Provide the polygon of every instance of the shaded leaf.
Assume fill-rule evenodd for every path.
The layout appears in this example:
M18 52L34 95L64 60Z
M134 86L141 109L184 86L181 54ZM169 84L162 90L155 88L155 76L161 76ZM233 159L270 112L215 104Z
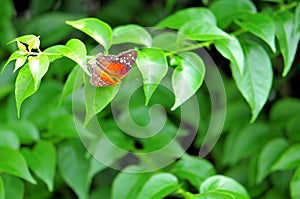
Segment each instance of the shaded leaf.
M0 133L0 147L8 147L13 149L18 150L20 146L20 142L18 137L13 131L9 130L2 130L1 128Z
M259 184L271 171L271 167L276 161L280 156L284 150L288 147L288 142L284 139L280 137L281 138L276 138L269 141L264 147L261 151L259 155L258 161L257 178L256 180Z
M2 179L3 179L5 194L5 198L8 199L8 198L15 199L23 199L24 197L24 193L25 187L23 182L21 179L11 175L1 175Z
M17 176L26 180L31 183L35 184L36 182L31 175L28 169L27 164L24 158L21 153L17 151L10 148L5 147L1 147L0 152L0 168L1 172L2 172Z
M300 165L300 154L299 152L300 148L300 144L294 144L289 147L282 153L280 157L274 164L271 169L272 171L279 170L285 170L292 169Z
M178 176L182 179L186 179L196 188L200 187L201 183L207 178L215 174L216 173L212 164L206 160L205 159L201 159L198 157L191 156L187 155L184 155L176 164L172 169L171 172Z
M232 1L224 0L218 0L220 1L215 1L211 4L210 9L213 12L217 19L218 26L223 29L224 29L230 25L233 20L239 17L243 14L252 13L256 13L256 7L251 0L230 0Z
M56 154L55 147L50 143L41 141L36 144L32 151L26 148L21 151L24 155L31 169L39 178L45 182L47 186L49 191L52 192L53 190L54 179L56 163Z
M294 173L292 178L290 182L290 189L291 197L292 199L296 199L300 198L300 189L299 191L300 183L300 168L298 165L298 167Z

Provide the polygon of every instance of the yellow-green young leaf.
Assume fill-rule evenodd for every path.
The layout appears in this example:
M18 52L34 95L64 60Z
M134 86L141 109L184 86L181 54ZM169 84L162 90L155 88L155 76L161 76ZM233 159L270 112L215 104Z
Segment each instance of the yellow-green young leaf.
M29 66L28 64L24 64L26 65L22 67L17 76L15 84L15 93L16 105L17 109L18 117L20 117L20 109L22 104L24 100L36 92L35 88L34 87L34 80L30 71Z
M292 13L288 11L284 11L286 12L281 12L276 15L276 36L278 40L281 53L283 57L284 65L283 74L281 75L286 76L290 70L295 57L300 37L300 30L295 33L294 32L295 24L294 17L293 13Z
M27 44L28 46L28 50L31 51L33 49L39 49L40 43L39 37L38 37L34 35L26 35L19 37L9 42L9 43L16 42L17 42L17 44L19 48L24 49L24 48L20 46L18 45L24 45L22 44L21 43L21 42ZM25 46L25 49L25 50L22 51L26 51L26 48Z
M181 65L176 67L173 73L172 78L172 85L174 90L175 98L175 102L171 110L174 110L179 106L189 99L200 87L203 82L205 73L205 68L204 64L202 60L197 54L190 52L185 52L178 55L181 57Z
M16 58L15 67L13 71L14 72L18 69L24 65L27 59L27 57L21 57L17 59Z
M66 23L71 26L85 33L91 37L104 47L105 51L107 52L110 47L112 43L112 31L110 26L106 23L96 18L85 18L83 19L82 19L74 21L67 21Z
M42 78L46 73L48 69L50 63L48 58L47 56L43 54L39 54L38 56L32 56L28 57L28 62L31 74L32 74L34 81L34 86L35 92L38 88L38 86Z
M132 43L139 44L143 45L147 47L150 47L152 43L152 38L150 34L142 27L138 25L132 24L128 24L130 25L119 26L114 29L113 30L113 42L114 44L127 43Z
M168 68L167 61L164 54L162 50L153 48L147 48L142 50L138 51L137 65L143 77L145 98L146 98L145 104L149 104L148 103L153 93L157 87L160 83L163 77L167 74Z
M35 184L36 182L31 175L28 169L27 164L24 158L21 153L17 151L7 147L1 147L0 150L0 168L1 172L2 172L17 176L26 180L31 183Z
M209 9L205 8L186 8L188 9L183 9L171 15L164 19L155 26L169 28L174 29L178 29L184 24L190 21L198 21L199 23L206 22L217 25L216 24L216 19L212 12Z
M19 50L25 52L27 51L26 46L22 43L18 41L17 40L17 45Z
M56 153L55 148L51 143L47 142L39 141L34 147L32 151L26 148L23 149L22 152L26 159L31 169L41 180L45 182L50 192L53 191L54 177L55 173L56 161Z
M21 59L27 59L27 58L24 53L23 51L19 50L16 51L12 53L7 61L3 67L1 71L2 74L4 70L9 63L14 60ZM14 73L17 69L17 65L15 65Z
M231 67L235 82L239 90L248 103L250 107L252 112L252 116L251 121L252 122L256 119L259 113L268 99L273 79L273 73L270 59L268 55L264 49L259 45L255 43L243 43L244 55L245 55L244 72L242 77L235 67Z

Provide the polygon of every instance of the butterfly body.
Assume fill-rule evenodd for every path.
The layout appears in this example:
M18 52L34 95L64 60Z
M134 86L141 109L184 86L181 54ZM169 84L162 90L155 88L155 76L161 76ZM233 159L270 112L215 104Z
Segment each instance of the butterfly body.
M116 55L108 55L98 54L96 58L94 63L88 63L91 73L90 83L95 86L101 87L106 86L112 86L120 83L122 78L125 77L134 64L136 60L137 56L137 51L133 50L129 50Z

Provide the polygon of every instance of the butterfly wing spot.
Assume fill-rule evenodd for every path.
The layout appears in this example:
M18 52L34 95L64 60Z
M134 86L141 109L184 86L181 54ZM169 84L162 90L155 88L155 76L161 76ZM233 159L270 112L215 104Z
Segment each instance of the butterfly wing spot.
M129 50L116 55L108 55L98 54L94 64L87 64L90 68L92 76L91 75L90 83L95 86L109 86L117 84L121 82L121 78L125 77L134 64L136 60L137 56L137 51L133 50Z

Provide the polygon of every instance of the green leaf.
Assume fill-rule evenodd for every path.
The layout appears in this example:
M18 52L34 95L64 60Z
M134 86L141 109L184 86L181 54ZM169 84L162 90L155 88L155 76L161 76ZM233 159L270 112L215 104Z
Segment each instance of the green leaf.
M25 35L17 38L9 42L9 43L16 42L20 42L28 44L28 50L31 51L33 49L39 49L40 43L39 37L29 34L31 35Z
M276 161L280 156L284 150L288 147L288 142L284 139L280 137L279 138L275 138L271 140L266 144L262 150L259 155L258 162L257 176L256 179L257 183L259 183L267 176L268 176L271 171L271 167Z
M184 155L176 164L171 171L171 172L177 176L182 179L186 179L196 188L200 187L201 183L207 178L215 174L216 173L212 164L206 160L205 159L201 159L198 157L186 155Z
M15 94L16 104L18 116L20 119L20 112L21 106L24 100L36 92L36 90L34 84L34 80L30 71L28 63L22 67L23 68L19 71L15 84Z
M5 195L4 184L2 179L0 175L0 199L5 199Z
M84 95L84 99L86 110L86 114L84 122L84 126L86 126L91 119L98 113L106 107L112 100L117 93L119 89L120 85L113 86L101 87L97 87L93 86L88 82L87 78L85 78Z
M287 170L292 169L300 165L300 154L299 152L300 148L300 144L294 144L289 147L282 153L280 157L274 164L271 169L272 171L279 170Z
M59 105L60 106L62 102L65 98L66 97L74 91L75 91L80 88L83 83L83 74L82 69L81 71L79 67L74 67L72 71L70 72L66 81L64 85L64 86L60 100Z
M175 102L171 110L174 110L181 105L191 97L199 89L203 82L205 73L205 68L204 64L202 60L197 54L190 52L187 52L183 53L178 54L181 58L181 65L176 67L173 73L172 78L172 85L174 90L175 98Z
M114 179L112 187L112 194L111 198L114 199L120 199L120 198L124 199L128 199L137 198L137 196L141 190L146 181L149 179L149 173L136 173L124 172L120 172Z
M18 199L23 199L24 197L24 192L25 188L23 181L19 178L15 177L11 175L4 175L2 174L1 176L3 180L5 193L5 198Z
M6 67L11 61L16 60L23 59L21 60L27 59L27 58L24 53L24 52L20 50L16 50L18 51L13 52L10 56L9 58L4 65L1 71L1 75L2 74ZM16 63L15 62L15 67L14 72L19 68L22 66L19 62L18 64Z
M75 140L69 140L61 144L58 148L58 168L61 175L70 188L73 190L80 199L88 199L88 191L90 186L91 180L89 177L89 168L90 162L87 158L86 154L86 150L79 141Z
M86 55L87 53L86 48L83 42L77 39L72 39L68 41L65 46L55 46L57 47L56 50L63 54L63 56L67 57L75 62L83 69L86 74L90 75L90 73L87 68L86 61Z
M295 98L283 98L285 99L278 100L272 107L269 115L270 119L271 122L275 125L285 128L288 123L286 122L289 121L296 116L299 115L300 109L300 100Z
M16 133L10 130L2 130L1 128L0 133L0 147L8 147L13 149L18 150L20 146L20 142L18 136L15 134Z
M138 25L130 24L129 25L119 26L113 29L113 44L130 43L139 44L143 45L147 47L150 47L152 43L152 38L150 34L142 27Z
M177 189L179 185L178 183L178 179L173 175L168 173L160 173L152 176L144 185L137 198L138 199L159 199L164 197L168 195Z
M38 56L32 56L28 57L28 62L31 74L32 74L34 81L34 90L37 91L39 85L42 78L46 73L48 69L50 63L48 58L47 56L43 54L39 54Z
M236 198L232 195L228 193L218 192L208 192L200 194L197 198L194 199L238 199Z
M44 53L46 53L50 62L52 62L62 57L63 57L63 55L58 49L64 48L64 46L62 45L56 45L52 46L48 48L47 47L44 51Z
M15 121L7 123L5 127L9 130L14 132L18 137L19 141L20 139L21 144L31 144L35 142L39 141L40 137L39 136L39 132L36 126L32 123L28 121L22 120L19 120Z
M299 2L295 10L295 19L294 17L295 22L293 23L295 23L294 32L293 32L295 36L298 32L299 34L300 28L300 4Z
M71 20L76 18L79 17L75 15L67 12L59 12L55 10L50 10L53 8L49 8L50 12L45 12L38 15L32 15L30 19L31 20L26 20L22 30L25 34L33 32L37 35L41 36L41 43L42 47L45 47L58 43L63 40L69 36L72 30L73 29L68 26L66 26L65 21L67 20ZM56 22L54 23L49 23L51 22ZM46 3L45 1L44 4Z
M179 30L180 35L188 36L191 39L199 41L206 41L222 39L231 39L230 35L229 35L225 32L216 26L216 25L206 22L191 21L184 24Z
M248 0L230 0L232 1L224 0L218 0L220 1L215 1L211 4L210 9L213 12L217 19L218 26L223 29L224 29L230 25L233 20L239 17L244 14L251 13L256 13L256 8L252 1Z
M55 148L52 144L48 142L40 141L35 146L32 151L26 148L23 149L22 152L26 159L32 171L42 180L46 183L49 191L52 192L53 190L54 177L55 173L56 161L56 153Z
M290 182L290 191L291 197L292 199L296 199L300 198L300 189L299 191L300 183L300 168L298 165L298 167L294 173L292 178Z
M207 193L214 192L227 194L232 196L232 198L241 199L250 199L250 198L247 192L244 187L234 180L225 176L218 175L210 177L203 182L200 187L200 192L202 196L202 193Z
M160 27L175 29L178 29L183 25L188 22L193 21L197 21L198 23L207 22L215 25L216 24L216 20L214 15L213 14L209 9L205 8L185 8L187 9L182 9L167 17L161 21L155 26Z
M137 66L142 74L143 78L145 98L146 98L145 103L147 105L153 93L156 89L163 77L167 74L168 68L167 61L162 50L153 48L145 48L147 49L140 50L138 51Z
M91 37L104 47L105 51L108 52L108 50L110 47L112 43L112 31L110 26L106 23L96 18L86 18L82 19L74 21L67 21L66 23L71 26L85 33Z
M36 182L31 175L29 171L25 160L21 153L13 149L5 147L1 147L0 150L0 168L1 172L2 172L17 176L24 179L33 184L36 184Z
M298 115L300 114L296 115L289 120L284 122L288 123L287 124L286 129L286 133L290 141L295 142L295 141L298 142L300 141L300 127L299 123L300 119L300 115Z
M253 43L244 43L243 47L244 49L245 59L244 68L244 72L243 76L240 76L239 71L235 71L236 67L231 67L235 81L239 90L250 106L252 114L251 122L253 122L257 117L259 113L268 99L272 84L273 77L273 73L270 59L268 55L265 51L260 45Z
M238 19L240 20L235 20L235 23L239 25L242 28L250 32L263 40L269 45L273 52L277 51L276 50L275 41L275 25L272 19L267 15L263 13L258 13L254 14L247 14L243 15Z
M276 15L276 36L278 40L281 53L283 57L284 65L283 74L281 75L286 76L290 70L295 57L300 37L300 31L298 31L295 35L294 32L295 25L294 22L294 15L287 11L285 12L281 12Z
M258 153L264 145L271 135L270 133L271 131L271 127L266 124L262 122L257 122L251 125L249 124L243 128L232 132L231 133L227 138L225 142L224 153L224 163L229 163L227 164L233 165L237 163L237 162L241 160L249 157ZM243 153L240 152L242 151Z

